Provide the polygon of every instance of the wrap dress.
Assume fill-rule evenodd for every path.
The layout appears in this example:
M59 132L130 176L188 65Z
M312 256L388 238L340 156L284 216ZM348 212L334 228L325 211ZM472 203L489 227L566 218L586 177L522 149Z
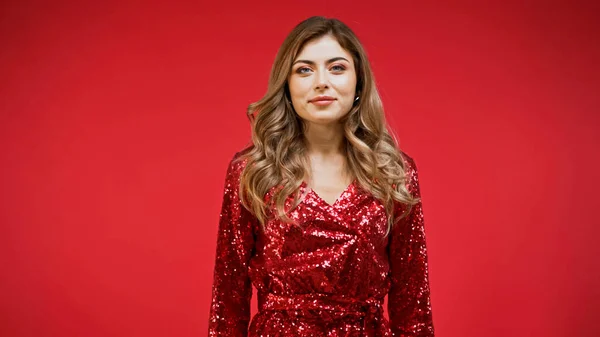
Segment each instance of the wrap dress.
M274 219L267 221L265 231L254 216L241 205L238 187L245 161L238 161L239 152L234 155L228 166L219 221L209 319L209 336L245 337L344 336L378 337L389 336L434 336L428 273L428 263L422 203L414 205L407 216L393 226L389 235L385 237L387 226L386 212L382 203L360 187L355 179L333 204L329 204L303 182L298 191L305 197L287 213L293 219L297 220L301 227ZM420 197L418 173L415 161L405 153L401 152L406 168L408 190L413 196ZM257 292L258 311L251 319L250 310L253 285ZM387 295L387 317L384 316L384 299ZM398 213L402 206L397 204Z

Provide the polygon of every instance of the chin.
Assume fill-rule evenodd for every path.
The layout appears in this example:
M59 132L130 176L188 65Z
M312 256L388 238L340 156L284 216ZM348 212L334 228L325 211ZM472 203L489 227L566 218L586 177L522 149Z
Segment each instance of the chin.
M325 125L339 122L342 116L336 115L328 115L326 116L323 115L319 116L311 116L311 118L307 121L311 123L312 123Z

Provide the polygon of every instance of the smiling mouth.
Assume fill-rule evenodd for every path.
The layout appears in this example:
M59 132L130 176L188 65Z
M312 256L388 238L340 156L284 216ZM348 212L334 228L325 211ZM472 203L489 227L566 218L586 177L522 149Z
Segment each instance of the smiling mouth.
M313 100L309 103L311 103L318 106L325 106L330 104L334 102L336 100L334 99L322 99L318 100Z

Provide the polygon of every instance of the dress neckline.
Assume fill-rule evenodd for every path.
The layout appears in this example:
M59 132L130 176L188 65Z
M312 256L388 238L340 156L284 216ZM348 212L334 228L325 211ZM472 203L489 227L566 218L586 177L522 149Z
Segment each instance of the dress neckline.
M312 194L314 198L323 203L327 206L329 207L333 207L340 203L344 198L345 196L351 189L355 184L357 179L353 179L335 200L332 204L331 204L325 200L315 191L310 187L308 185L304 180L302 181L301 186L308 190L307 195Z

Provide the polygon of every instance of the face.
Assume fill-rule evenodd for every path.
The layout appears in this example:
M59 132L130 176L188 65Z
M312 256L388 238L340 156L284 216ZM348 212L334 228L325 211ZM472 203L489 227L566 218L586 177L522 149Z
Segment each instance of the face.
M323 37L307 42L294 61L291 72L288 78L288 84L292 103L295 111L305 122L320 124L329 124L334 123L349 112L353 105L356 93L356 72L352 57L346 50L342 48L334 37L329 34Z

